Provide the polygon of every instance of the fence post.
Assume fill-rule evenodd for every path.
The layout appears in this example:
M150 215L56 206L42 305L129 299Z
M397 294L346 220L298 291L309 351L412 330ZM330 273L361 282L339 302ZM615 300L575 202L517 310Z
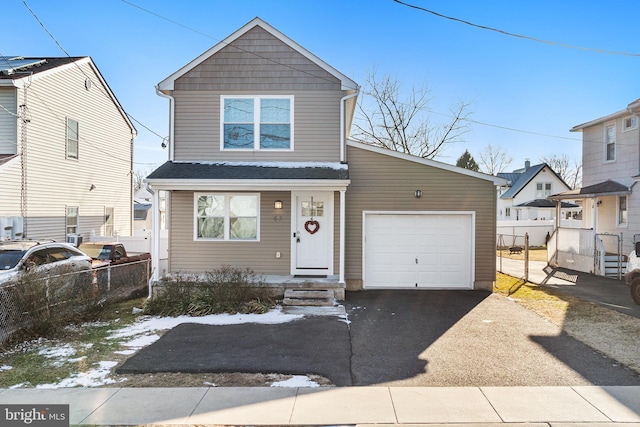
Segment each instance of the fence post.
M524 258L525 265L524 266L525 277L525 281L529 282L529 234L525 232L524 241L524 249L525 253Z

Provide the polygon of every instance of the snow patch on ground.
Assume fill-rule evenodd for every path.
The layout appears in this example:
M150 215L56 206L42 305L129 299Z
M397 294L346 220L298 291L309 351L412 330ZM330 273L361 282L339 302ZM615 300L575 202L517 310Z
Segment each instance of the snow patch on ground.
M292 387L290 388L304 387L311 388L320 387L320 385L312 380L306 376L296 375L289 379L272 383L271 387Z
M84 372L73 373L69 378L64 379L57 383L36 385L36 389L53 389L75 387L96 387L115 383L115 380L106 377L110 374L111 369L117 365L117 362L103 361L96 364L97 367Z

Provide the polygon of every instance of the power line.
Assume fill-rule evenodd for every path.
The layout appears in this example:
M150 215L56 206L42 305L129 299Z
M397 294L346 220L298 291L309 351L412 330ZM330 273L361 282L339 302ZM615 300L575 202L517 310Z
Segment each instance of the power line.
M404 6L432 14L438 17L454 21L485 30L496 32L505 35L518 38L551 45L555 45L567 48L593 52L617 55L623 55L635 57L640 57L640 53L632 53L621 51L613 51L588 47L582 47L560 42L546 40L510 32L496 28L477 24L458 18L442 14L429 9L404 2L400 0L392 0L395 2Z

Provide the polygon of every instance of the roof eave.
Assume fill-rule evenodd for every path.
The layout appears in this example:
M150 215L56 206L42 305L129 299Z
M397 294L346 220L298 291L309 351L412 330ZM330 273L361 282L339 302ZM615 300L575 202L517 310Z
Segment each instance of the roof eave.
M153 189L173 191L175 190L198 191L261 191L291 189L300 190L306 188L317 190L326 190L330 191L345 190L350 183L350 180L332 180L322 179L314 180L304 179L300 180L284 179L265 180L249 179L239 180L217 179L147 179L145 180Z

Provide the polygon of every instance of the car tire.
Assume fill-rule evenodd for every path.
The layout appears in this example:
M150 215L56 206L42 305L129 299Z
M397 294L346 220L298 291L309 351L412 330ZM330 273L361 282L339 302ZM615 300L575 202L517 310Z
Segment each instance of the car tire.
M634 278L630 285L631 295L635 303L640 305L640 277Z

